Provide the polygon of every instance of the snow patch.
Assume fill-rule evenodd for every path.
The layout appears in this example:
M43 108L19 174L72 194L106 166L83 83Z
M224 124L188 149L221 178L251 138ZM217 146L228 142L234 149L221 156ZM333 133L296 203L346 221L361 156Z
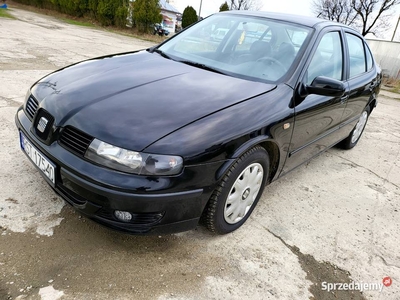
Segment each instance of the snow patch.
M53 286L49 286L47 287L41 288L39 291L39 295L41 298L41 300L57 300L61 298L64 294L64 292L60 291L54 289Z

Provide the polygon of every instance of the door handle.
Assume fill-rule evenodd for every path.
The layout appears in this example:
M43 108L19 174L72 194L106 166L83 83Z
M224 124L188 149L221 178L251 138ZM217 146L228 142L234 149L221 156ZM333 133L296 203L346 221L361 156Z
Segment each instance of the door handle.
M376 84L376 81L372 81L369 86L369 90L371 91L375 88Z
M342 104L346 102L349 98L349 95L345 95L341 97L341 102Z

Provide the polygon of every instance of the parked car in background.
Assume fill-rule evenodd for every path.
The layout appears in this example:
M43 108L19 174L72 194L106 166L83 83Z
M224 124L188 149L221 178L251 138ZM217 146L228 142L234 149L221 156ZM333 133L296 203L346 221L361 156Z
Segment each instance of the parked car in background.
M63 68L44 77L29 88L23 106L19 108L16 118L21 148L51 187L82 214L108 227L135 234L177 232L195 228L201 217L211 231L221 234L232 232L244 224L251 214L260 198L265 186L335 145L351 150L359 141L369 118L376 105L381 81L381 73L364 38L356 31L344 25L316 18L262 12L230 11L213 15L197 23L161 44L146 50L95 58ZM212 38L213 28L226 28L222 39Z
M170 31L165 28L160 24L154 24L153 34L155 35L158 34L160 36L168 36Z

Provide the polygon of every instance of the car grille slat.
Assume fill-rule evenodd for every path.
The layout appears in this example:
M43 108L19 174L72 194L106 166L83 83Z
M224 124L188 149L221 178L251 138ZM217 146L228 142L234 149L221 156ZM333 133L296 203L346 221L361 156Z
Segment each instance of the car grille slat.
M93 140L93 137L71 126L67 126L62 130L60 139L59 140L60 145L66 149L80 156L84 156L84 155L90 144Z
M27 101L25 108L26 111L31 120L32 120L38 108L38 101L32 96L30 96Z
M90 143L93 139L93 138L85 134L81 133L79 134L78 132L71 129L72 130L68 130L67 134L70 136L72 137L70 138L81 140L86 143ZM70 128L69 126L68 128Z
M84 145L80 144L75 140L69 137L65 134L63 137L63 139L67 142L71 144L69 145L75 148L81 149L81 151L85 151L86 149Z

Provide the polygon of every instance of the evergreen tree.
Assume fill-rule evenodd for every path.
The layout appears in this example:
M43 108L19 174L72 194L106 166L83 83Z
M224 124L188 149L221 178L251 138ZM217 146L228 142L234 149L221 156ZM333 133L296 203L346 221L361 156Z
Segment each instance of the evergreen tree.
M185 28L198 21L197 13L195 9L191 6L187 6L184 11L182 15L182 28Z
M162 17L160 13L161 12L159 2L158 0L136 0L133 4L133 19L139 30L143 32L148 32L153 29L149 26L155 23L159 23L162 21Z
M220 7L219 10L220 12L225 11L229 11L229 7L227 3L228 2L224 2Z

